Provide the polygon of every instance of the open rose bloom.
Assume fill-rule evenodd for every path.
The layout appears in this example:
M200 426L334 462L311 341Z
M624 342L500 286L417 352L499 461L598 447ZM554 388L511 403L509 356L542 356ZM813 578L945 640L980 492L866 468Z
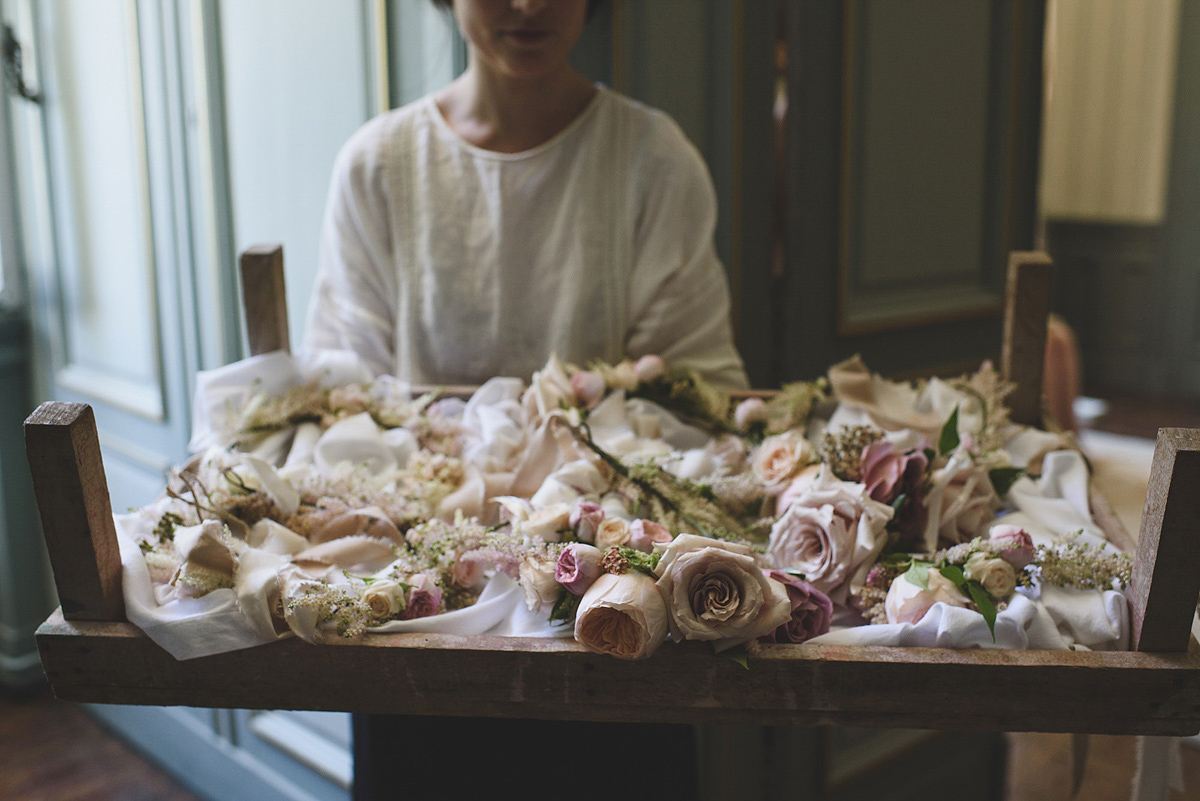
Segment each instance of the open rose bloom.
M657 568L658 586L670 612L670 628L673 638L711 641L717 651L722 650L772 632L791 618L791 604L784 586L764 574L761 566L748 547L690 534L684 534L677 537L665 550Z
M812 585L839 603L845 601L852 581L865 574L882 550L887 538L885 527L893 513L892 508L870 498L864 484L839 480L824 465L817 477L788 507L772 528L766 557L772 567L795 570L803 574Z

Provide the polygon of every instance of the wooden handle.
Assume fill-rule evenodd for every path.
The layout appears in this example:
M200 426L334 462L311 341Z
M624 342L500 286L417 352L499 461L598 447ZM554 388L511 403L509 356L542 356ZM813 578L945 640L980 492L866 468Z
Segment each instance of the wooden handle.
M251 246L242 253L240 259L244 312L251 356L279 350L290 351L290 345L282 244Z
M41 404L24 422L26 448L41 520L64 618L73 620L124 621L120 556L92 407L82 403L48 402Z
M1038 252L1014 252L1009 256L1001 360L1001 371L1005 379L1017 385L1008 402L1012 421L1037 427L1042 425L1042 384L1047 333L1047 320L1050 310L1052 261L1046 254Z
M1131 580L1130 599L1132 610L1133 643L1135 650L1158 652L1185 652L1188 647L1192 622L1200 589L1200 429L1163 428L1158 433Z

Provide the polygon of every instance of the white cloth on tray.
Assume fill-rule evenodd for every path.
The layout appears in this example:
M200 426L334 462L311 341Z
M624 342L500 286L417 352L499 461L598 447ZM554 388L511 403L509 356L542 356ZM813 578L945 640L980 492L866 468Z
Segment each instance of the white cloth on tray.
M995 641L979 614L939 603L918 623L841 628L814 641L828 643L1008 648L1127 648L1129 629L1127 605L1121 593L1048 588L1015 597L997 617ZM117 516L129 619L181 660L255 645L272 639L271 618L262 597L272 563L288 559L278 547L246 560L259 571L241 578L237 591L223 588L197 599L175 599L159 605L144 559L130 535L136 526L153 526L152 515ZM228 443L230 410L238 409L258 391L280 392L316 379L329 386L369 380L370 372L350 353L314 352L293 357L281 352L258 356L197 376L193 445ZM478 476L479 505L503 491L526 459L527 437L521 401L522 381L497 377L485 383L471 399L452 410L467 432L465 454L468 470ZM1079 541L1106 544L1089 511L1087 466L1077 451L1055 451L1045 456L1041 478L1022 477L1007 496L1012 510L996 521L1023 525L1039 545L1080 530ZM324 472L338 470L338 464L369 462L383 472L401 464L413 443L381 429L367 415L342 421L323 433L308 423L277 437L291 449L273 462L284 465L282 476L316 466ZM591 415L588 422L597 441L608 450L627 456L669 450L694 451L710 441L704 432L682 423L656 405L613 393ZM501 575L492 580L476 607L413 621L393 621L378 630L469 634L486 633L569 637L571 627L555 626L526 609L518 585ZM600 494L573 453L563 450L544 429L540 432L547 461L533 470L544 488L542 495L556 502ZM1048 441L1043 433L1028 431L1013 439L1022 458ZM270 465L257 466L263 485L278 491ZM844 423L858 418L859 412L844 408L834 415ZM949 406L949 401L939 395L934 406ZM610 514L628 511L609 507Z

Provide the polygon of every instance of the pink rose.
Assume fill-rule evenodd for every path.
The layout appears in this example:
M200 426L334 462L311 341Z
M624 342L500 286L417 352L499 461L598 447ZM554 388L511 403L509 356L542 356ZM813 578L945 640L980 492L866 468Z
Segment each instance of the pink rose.
M929 461L922 449L901 450L886 439L869 444L863 454L862 479L871 498L890 505L902 494L906 498L897 511L896 525L901 543L919 545L927 520L924 498L923 484Z
M772 570L767 572L767 576L783 584L791 605L791 619L762 638L772 642L801 643L829 631L832 615L832 601L810 583L792 574L782 570Z
M772 527L766 555L770 564L778 568L791 568L803 574L807 580L838 603L843 603L849 592L852 581L857 582L875 560L887 540L886 525L893 515L891 508L869 498L864 485L837 479L825 465L805 492L793 501Z
M752 424L766 422L768 415L768 409L763 399L756 397L751 397L743 400L735 407L734 422L739 431L746 431Z
M586 370L577 372L571 376L570 383L576 399L579 404L588 409L594 408L604 396L607 389L606 383L603 377L595 371Z
M431 577L425 574L419 574L410 578L411 586L406 601L406 607L402 614L400 619L408 620L436 615L440 610L442 598L442 590Z
M484 554L478 551L473 551L459 556L453 563L448 571L450 580L455 586L470 589L477 588L483 584L486 578L485 571L488 563Z
M636 519L629 525L629 537L628 546L646 553L653 552L655 543L667 543L672 541L673 536L666 527L653 521L642 519Z
M1019 526L1008 524L1001 524L992 527L989 536L989 541L999 549L998 556L1006 560L1017 570L1021 570L1033 561L1034 553L1034 545L1031 537L1025 529Z
M560 553L555 568L554 579L572 594L582 596L601 573L600 562L604 553L594 546L582 543L571 543L564 547Z
M568 524L574 531L577 538L581 541L587 543L594 542L596 531L605 518L605 513L600 504L580 499L573 504L569 515Z
M885 610L888 623L908 623L915 624L920 621L935 603L943 602L956 607L966 607L969 601L959 590L956 585L935 569L929 569L928 574L928 587L924 589L902 576L895 578L890 586L885 602Z
M917 449L906 451L898 450L892 442L880 440L869 444L863 452L862 473L862 483L866 485L868 493L874 500L891 504L900 493L911 493L918 488L928 465L928 459L922 451Z
M664 361L659 355L649 354L639 358L633 367L634 372L640 382L644 383L653 381L664 375L666 369Z

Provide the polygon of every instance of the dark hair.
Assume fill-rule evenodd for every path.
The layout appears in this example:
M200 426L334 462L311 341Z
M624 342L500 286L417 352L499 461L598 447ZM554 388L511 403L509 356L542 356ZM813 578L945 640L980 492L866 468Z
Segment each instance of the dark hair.
M593 16L596 10L605 0L588 0L586 14L586 18L589 19ZM453 9L453 0L431 0L432 4L436 7L442 10L449 11Z

